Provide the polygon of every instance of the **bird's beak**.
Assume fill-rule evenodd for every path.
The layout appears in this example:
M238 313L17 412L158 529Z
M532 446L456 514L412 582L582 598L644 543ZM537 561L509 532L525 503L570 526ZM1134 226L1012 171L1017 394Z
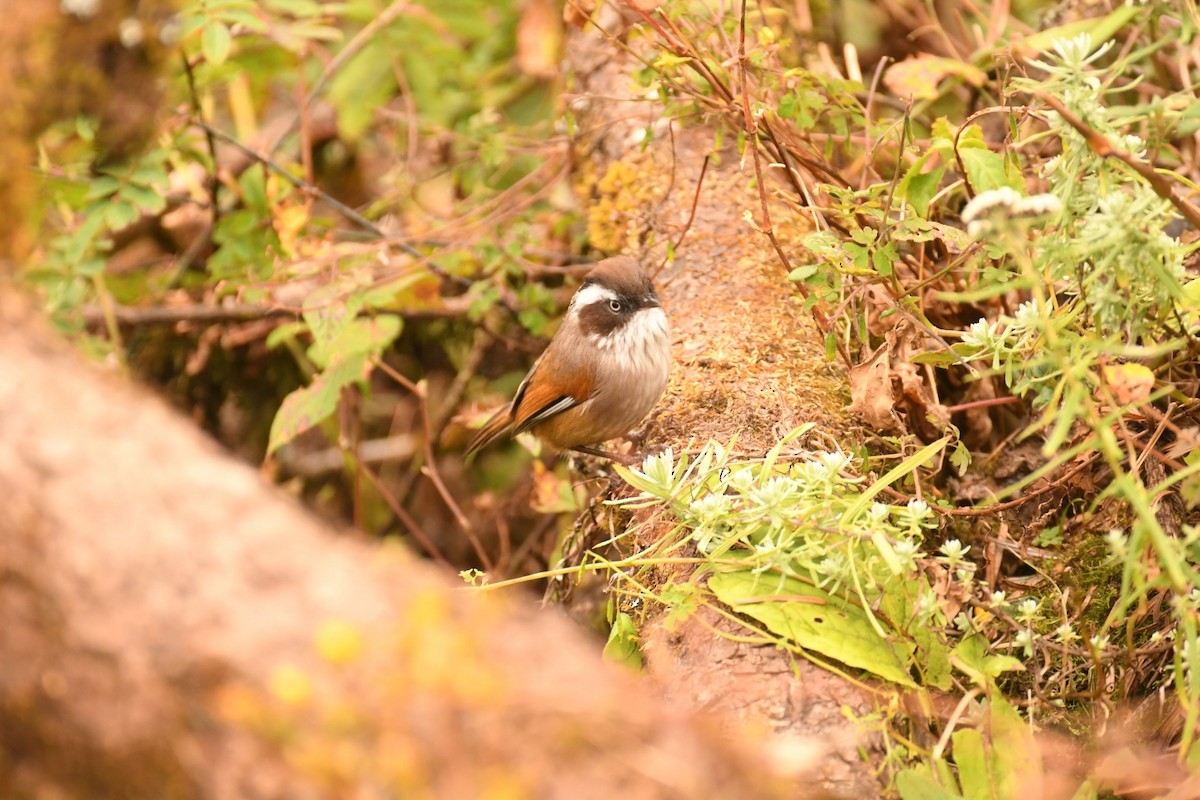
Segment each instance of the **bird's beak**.
M661 307L661 304L658 298L653 294L649 294L643 298L642 303L644 307Z

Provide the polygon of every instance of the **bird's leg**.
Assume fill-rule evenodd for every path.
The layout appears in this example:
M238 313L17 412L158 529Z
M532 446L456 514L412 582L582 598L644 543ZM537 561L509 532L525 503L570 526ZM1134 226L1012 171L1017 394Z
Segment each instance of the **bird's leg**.
M574 450L573 451L606 459L627 466L631 466L640 462L637 457L620 454L607 451L593 447L580 445L570 449Z
M625 433L622 438L628 441L633 447L636 452L641 450L650 433L655 427L659 420L656 418L652 418L639 428Z

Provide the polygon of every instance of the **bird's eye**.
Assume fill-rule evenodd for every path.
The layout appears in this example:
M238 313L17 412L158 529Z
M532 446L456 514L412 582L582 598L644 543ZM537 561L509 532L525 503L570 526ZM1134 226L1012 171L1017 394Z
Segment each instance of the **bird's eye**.
M614 299L609 301L609 306L612 312L616 313L620 312L622 307L620 302Z

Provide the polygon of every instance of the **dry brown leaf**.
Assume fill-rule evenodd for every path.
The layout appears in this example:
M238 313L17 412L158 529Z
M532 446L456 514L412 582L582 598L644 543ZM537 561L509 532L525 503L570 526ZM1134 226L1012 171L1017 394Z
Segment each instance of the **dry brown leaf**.
M848 410L878 432L896 434L903 433L903 428L895 412L895 398L892 385L891 352L893 342L890 338L864 362L851 368L849 378L852 401Z
M1134 363L1124 363L1113 365L1108 365L1103 368L1103 375L1105 383L1111 392L1115 401L1121 406L1144 403L1152 392L1155 381L1154 373L1146 366Z
M986 74L978 68L958 60L922 53L914 58L910 58L889 68L883 78L885 84L897 97L918 100L934 100L939 94L938 85L947 77L958 77L976 87L980 86L986 81Z
M944 405L936 401L920 366L907 362L893 364L893 374L899 378L902 394L901 403L908 429L927 441L932 441L945 433L950 423L950 413Z

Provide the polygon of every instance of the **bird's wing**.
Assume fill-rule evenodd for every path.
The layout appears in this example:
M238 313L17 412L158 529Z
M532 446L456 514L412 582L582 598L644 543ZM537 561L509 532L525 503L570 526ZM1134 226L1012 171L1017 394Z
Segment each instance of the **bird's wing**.
M538 360L518 389L511 406L514 425L514 434L523 432L538 424L585 402L589 398L591 382L588 376L573 372L575 380L538 380L539 369L549 369L545 353Z
M576 406L581 402L570 396L561 396L540 408L520 422L514 429L514 433L520 433L529 429L533 426L567 410Z

